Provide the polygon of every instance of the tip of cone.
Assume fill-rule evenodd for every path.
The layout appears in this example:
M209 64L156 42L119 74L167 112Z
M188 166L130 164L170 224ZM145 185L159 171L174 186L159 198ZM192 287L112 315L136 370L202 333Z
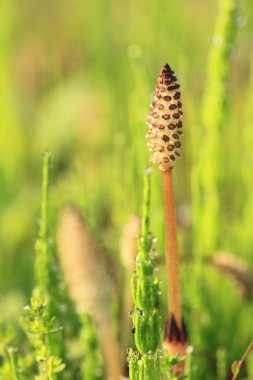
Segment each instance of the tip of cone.
M161 71L161 73L166 74L166 73L169 74L173 74L174 72L171 68L169 64L167 63L165 63L162 68Z

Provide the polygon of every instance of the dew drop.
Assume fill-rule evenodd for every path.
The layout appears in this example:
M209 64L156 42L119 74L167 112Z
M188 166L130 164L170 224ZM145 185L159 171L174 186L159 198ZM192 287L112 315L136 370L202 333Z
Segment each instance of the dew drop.
M158 256L158 251L156 249L152 249L152 253L151 251L152 255L153 259L154 258Z

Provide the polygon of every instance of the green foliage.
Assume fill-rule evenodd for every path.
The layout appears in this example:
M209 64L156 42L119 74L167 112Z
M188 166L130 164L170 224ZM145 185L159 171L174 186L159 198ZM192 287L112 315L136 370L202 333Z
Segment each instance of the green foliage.
M156 352L139 354L130 350L129 355L129 375L131 380L140 380L144 379L153 380L157 379L160 380L162 375L161 365L162 351L156 350Z
M23 326L31 342L36 360L38 369L38 373L36 380L58 380L58 373L64 371L65 365L59 357L54 355L54 352L63 353L61 345L63 341L57 337L55 341L54 335L60 333L63 328L52 313L53 310L57 310L57 302L60 297L51 298L55 293L52 288L60 286L55 280L52 269L52 251L49 246L48 231L48 202L49 180L49 172L51 155L47 151L43 156L41 213L41 217L39 235L35 245L36 256L35 261L36 286L33 293L30 306L25 306L23 312Z
M98 373L103 368L96 329L79 320L66 294L55 252L54 239L59 209L70 200L79 205L93 229L99 245L106 251L106 261L114 277L116 309L121 313L121 273L118 255L119 236L124 222L140 208L142 174L149 158L144 140L146 114L159 67L167 61L176 70L181 83L185 135L182 147L182 160L175 166L174 179L178 221L179 252L182 258L181 274L184 314L191 344L196 348L190 362L192 380L225 379L234 359L240 357L242 349L252 337L252 297L246 299L239 297L233 283L202 261L203 256L212 254L214 249L225 250L244 258L251 277L253 244L252 153L253 149L252 128L253 92L250 77L252 55L253 11L251 0L243 0L243 16L235 0L219 0L211 2L181 0L180 4L170 1L87 1L84 8L82 0L22 1L2 0L0 16L0 184L0 290L0 317L12 324L12 331L0 324L0 378L26 380L39 376L33 343L41 335L28 333L29 343L18 325L22 308L32 294L31 310L37 305L43 304L45 314L40 322L48 325L54 316L57 332L46 335L47 357L58 357L67 365L57 376L64 380L79 379L81 366L91 368L97 359ZM159 173L153 173L152 230L158 238L160 284L159 311L163 320L167 310L165 274L163 260L163 203ZM50 147L54 155L53 171L54 185L50 191L50 209L42 219L46 220L46 234L39 234L36 245L37 256L33 252L32 243L37 233L38 212L40 205L40 151ZM157 284L150 282L153 294L149 301L143 297L143 288L135 286L140 304L148 309L153 305ZM252 356L249 356L238 377L253 378ZM154 347L157 342L153 339L139 343L140 348ZM145 331L154 331L158 327L146 320ZM113 322L120 340L121 334L117 314ZM142 365L140 353L136 353L133 363ZM135 323L142 322L141 315L136 312ZM246 21L244 28L238 34L238 25ZM152 265L143 271L146 277Z
M157 266L154 255L155 251L152 247L154 238L149 230L150 214L150 173L147 172L144 177L143 205L141 235L138 239L138 254L136 258L136 271L132 276L131 282L132 284L132 295L135 307L132 313L132 321L133 323L135 344L139 353L136 353L130 350L129 357L130 379L140 379L145 378L151 380L156 378L159 379L161 374L160 363L160 351L159 347L160 341L160 316L158 310L159 280L155 273Z
M217 370L217 374L218 380L222 380L225 379L226 375L226 352L223 347L219 348L218 348L216 352Z
M91 380L101 380L104 378L103 361L96 332L95 327L91 319L88 315L82 315L81 320L82 326L80 334L85 356L82 363L81 372L82 380L90 379Z
M167 351L162 351L164 350L158 348L154 353L149 352L147 353L141 354L131 349L130 348L128 357L129 369L129 376L131 380L170 380L177 380L190 379L189 374L185 375L186 376L179 375L174 371L174 366L181 362L180 358L174 355L168 355Z
M15 380L23 379L25 378L20 375L20 372L18 368L17 359L17 354L16 350L12 347L9 347L7 350L5 355L3 364L0 370L1 379L6 380L10 379Z
M1 338L0 343L0 358L3 364L0 368L1 379L6 380L9 378L14 380L18 380L20 379L18 371L17 357L17 353L11 344L15 335L13 328L9 325L5 325L4 323L0 323L0 334Z
M138 351L130 349L128 354L129 372L130 380L145 380L165 379L176 380L183 377L177 377L174 370L174 365L180 362L180 358L178 358L173 355L168 356L167 352L163 351L160 346L161 329L160 324L161 317L158 309L160 289L159 288L159 280L156 274L158 269L156 260L157 252L153 247L153 242L156 240L150 231L150 169L147 169L144 177L143 198L142 218L141 233L138 239L138 254L136 258L136 270L131 277L132 295L134 303L134 310L131 314L133 324L134 338L135 344Z
M229 211L226 217L224 217L227 200L231 193L233 186L233 174L229 180L227 165L231 165L231 174L234 170L234 161L237 150L236 144L232 137L236 128L233 122L233 110L230 106L232 99L230 95L233 60L235 53L235 43L238 33L238 28L242 19L240 8L240 2L236 0L218 0L218 13L207 61L205 84L201 101L195 113L195 122L192 129L193 164L191 170L192 202L192 248L194 259L192 281L188 295L193 294L191 298L193 317L191 330L192 344L202 350L209 350L209 339L213 340L208 331L214 323L215 315L219 315L220 320L224 321L215 335L220 337L213 348L216 353L218 378L226 376L227 368L229 361L229 353L226 359L226 363L222 362L218 346L226 346L224 339L225 319L230 315L231 325L234 314L231 308L239 309L235 304L235 299L231 300L226 295L230 290L225 290L221 276L215 281L215 275L208 271L204 263L205 257L211 255L217 250L228 249L233 252L236 248L232 241L227 246L225 237L229 229L232 237L233 232L230 228L232 216ZM222 288L220 298L226 298L226 311L221 307L213 306L213 302L208 307L208 298ZM203 376L208 372L206 363L203 367L201 361L197 360L198 365L197 376ZM213 276L212 286L208 279ZM231 350L231 346L227 346L227 352ZM237 192L241 186L238 182ZM225 187L228 192L224 191Z
M221 230L220 219L218 214L220 202L220 191L223 174L220 165L225 156L222 138L222 131L225 127L227 116L228 85L234 46L238 28L239 6L238 0L219 0L219 11L208 60L206 84L204 90L202 107L199 113L199 118L197 126L193 129L194 137L194 164L192 169L193 215L194 251L196 255L209 254L218 248Z
M54 317L49 316L46 304L39 303L32 299L31 306L24 307L24 325L25 329L28 334L33 346L39 373L35 378L38 380L54 380L58 379L57 373L64 371L65 365L60 358L52 355L50 341L53 335L61 331L62 327L58 325Z

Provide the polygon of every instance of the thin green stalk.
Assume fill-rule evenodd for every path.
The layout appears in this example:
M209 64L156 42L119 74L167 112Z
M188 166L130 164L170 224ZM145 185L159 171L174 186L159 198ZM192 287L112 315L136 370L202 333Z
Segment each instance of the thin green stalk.
M48 221L48 202L49 180L49 174L51 158L51 154L49 152L45 152L43 159L42 180L42 188L41 209L41 220L39 234L40 239L44 239L45 240L47 239Z
M204 345L202 334L202 324L205 319L206 311L203 307L205 286L202 284L205 277L205 270L203 266L203 256L212 253L220 247L223 228L220 223L222 208L220 196L222 182L225 174L225 166L224 145L222 135L224 128L228 128L227 119L228 86L231 67L232 50L234 46L238 28L238 0L219 0L219 11L207 64L207 75L202 104L196 126L192 128L193 154L193 163L191 176L192 196L193 240L192 249L195 257L190 294L194 295L192 299L192 308L200 323L192 322L191 335L193 344L201 349ZM203 376L206 370L200 360L198 367L199 374Z
M161 378L160 355L161 355L159 347L160 341L160 318L158 310L159 281L155 273L157 267L154 256L154 252L152 248L153 238L149 230L150 224L150 173L146 173L144 179L143 202L143 208L141 234L138 240L138 254L136 258L136 271L133 275L131 280L132 286L132 294L135 307L132 315L134 338L138 353L130 349L129 357L130 379L132 380L139 379L151 380L155 379L158 380Z
M192 378L191 374L192 374L191 368L192 364L192 360L193 348L194 347L190 346L187 349L186 353L185 368L185 373L187 377L187 380L191 380Z
M55 278L52 268L54 261L48 240L48 202L49 174L51 157L50 153L46 152L43 157L42 182L41 215L40 227L35 247L35 276L36 286L33 292L30 305L24 308L24 327L32 344L39 374L37 380L58 380L57 374L63 370L65 366L61 358L55 355L63 356L63 348L64 344L62 335L57 333L61 333L62 329L54 314L59 314L58 306L58 301L59 297L56 293L59 288L58 279Z
M10 362L11 371L12 379L14 380L18 380L20 379L18 371L17 360L17 354L15 349L11 347L11 348L8 349L8 354Z
M247 380L249 380L253 379L253 352L249 352L249 353L246 359L246 364L247 368L248 376Z
M217 349L216 354L216 360L217 374L218 380L224 380L226 377L227 370L226 365L226 354L227 356L226 350L222 347L221 347Z
M194 147L193 167L192 171L193 217L194 251L198 257L212 252L218 248L220 227L219 222L219 210L220 204L219 195L220 185L223 173L221 169L223 161L223 146L221 138L221 133L226 121L226 107L228 91L228 83L230 72L232 51L237 33L238 4L238 0L219 0L219 13L215 29L212 46L210 50L208 61L207 76L203 99L201 114L200 126L195 127L193 131L194 137L193 141Z
M81 368L81 375L83 380L89 379L90 380L102 380L104 377L104 366L100 348L98 341L97 334L94 324L92 321L91 317L86 314L84 314L79 317L82 325L80 335L81 333L81 338L85 356L82 363Z
M50 153L46 152L43 157L42 182L41 211L40 227L35 247L36 254L35 263L35 275L36 285L37 291L40 297L44 299L47 298L50 292L50 261L51 255L50 250L48 246L48 200L49 178L49 173L50 167L51 157Z
M239 219L238 226L238 231L239 231L237 239L239 241L238 245L242 252L246 252L247 254L251 255L253 242L252 229L253 207L252 177L253 163L253 156L252 152L253 140L252 130L253 110L253 53L251 57L250 76L250 84L249 88L247 109L248 109L245 126L242 131L243 135L243 151L242 153L244 157L242 161L241 171L243 180L243 184L245 189L246 194L244 207L243 212L243 217Z
M196 126L192 128L193 154L193 163L191 176L192 196L193 242L193 249L195 260L193 280L190 293L194 294L193 301L193 309L204 316L205 310L201 310L203 302L203 256L210 254L219 247L222 231L222 227L220 223L220 192L225 170L223 152L222 131L226 124L227 116L228 85L231 67L231 61L232 51L237 33L238 0L219 0L219 11L214 33L213 40L208 59L206 84L204 90L202 106ZM205 344L201 337L199 324L192 324L191 334L194 345L201 346ZM201 371L201 363L198 370Z

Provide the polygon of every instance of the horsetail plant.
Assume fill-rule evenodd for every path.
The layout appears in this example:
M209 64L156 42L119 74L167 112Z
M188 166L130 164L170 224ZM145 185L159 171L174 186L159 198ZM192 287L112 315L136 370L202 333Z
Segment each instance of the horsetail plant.
M238 8L239 0L218 0L219 10L207 64L206 80L201 107L198 106L197 120L192 130L193 151L193 162L191 176L192 202L193 240L193 250L195 259L194 272L195 281L193 290L196 295L193 299L193 309L200 313L203 294L203 257L211 254L218 249L222 238L222 227L220 222L219 209L221 205L220 198L221 185L224 180L224 147L222 134L225 126L228 131L229 126L226 122L227 117L228 89L233 51L238 28ZM199 329L193 324L191 333L195 345L200 347L202 344ZM196 145L200 148L195 149Z
M149 230L150 220L150 173L146 173L144 177L144 185L142 218L141 229L141 233L138 239L138 254L136 258L136 271L132 276L131 281L133 302L135 307L132 315L133 328L135 344L137 348L138 352L134 352L131 348L128 357L129 365L129 372L130 380L139 380L143 379L150 380L157 380L161 379L162 361L162 352L160 346L160 318L158 310L159 282L157 275L155 273L157 266L152 247L153 243L153 237Z
M35 247L36 256L35 261L36 287L33 292L30 305L24 307L23 316L23 324L26 332L31 342L36 358L38 370L38 374L36 380L58 380L58 373L64 371L65 365L57 355L62 349L59 339L55 340L55 334L60 332L62 329L52 312L52 305L55 300L52 300L52 282L51 284L52 259L48 241L48 200L49 172L51 156L47 151L43 158L41 214L41 218L39 234Z
M181 94L179 90L180 86L177 82L177 79L169 65L165 64L161 69L157 80L157 84L154 95L154 100L151 105L147 122L149 129L146 135L150 140L148 144L149 149L154 152L151 158L151 162L157 163L162 175L163 185L165 218L166 250L166 265L168 277L168 300L170 311L165 324L164 345L169 353L185 355L187 346L187 338L181 310L180 288L178 247L176 231L176 215L173 188L172 170L176 159L180 156L180 150L181 144L180 140L182 133L182 104L180 100Z

